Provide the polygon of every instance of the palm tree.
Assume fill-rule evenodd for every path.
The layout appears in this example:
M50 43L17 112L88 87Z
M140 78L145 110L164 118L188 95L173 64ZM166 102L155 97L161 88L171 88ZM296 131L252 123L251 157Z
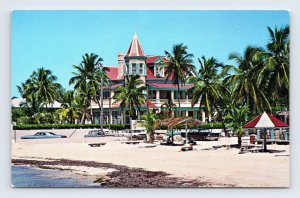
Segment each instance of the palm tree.
M28 87L29 89L28 91L36 94L38 99L41 100L43 104L47 106L47 105L52 104L55 100L59 98L59 94L58 90L61 88L61 84L54 82L58 79L57 78L56 76L52 74L52 71L42 68L40 68L36 71L34 71L30 78L31 79L32 87Z
M102 78L106 81L107 81L107 77L105 73L105 70L98 67L94 67L97 65L102 65L102 63L103 59L97 55L93 53L89 54L85 54L82 58L83 59L80 65L73 65L73 66L77 71L72 73L74 76L70 79L69 84L74 84L74 89L77 90L79 94L82 98L81 100L83 109L82 108L83 115L82 113L81 123L83 123L86 116L86 112L87 110L91 105L91 101L93 100L97 102L100 109L101 108L102 108L99 101L99 89L101 81L101 77Z
M262 110L271 111L271 106L268 98L264 90L266 89L266 84L261 82L261 78L260 76L263 66L263 62L255 57L257 54L262 52L262 48L248 46L244 52L243 56L237 53L231 53L228 59L233 60L237 63L237 67L231 65L227 65L224 71L232 70L232 74L228 76L228 77L224 79L224 83L232 88L232 98L234 102L240 103L243 105L248 105L250 109L254 112L259 112Z
M60 120L65 120L66 117L68 121L68 122L74 124L76 119L78 119L80 115L80 107L78 101L79 97L76 95L74 91L66 91L63 95L63 100L61 106L62 108L57 110Z
M117 88L114 95L115 103L119 102L120 104L121 110L123 110L127 107L128 107L130 119L131 120L136 117L136 112L135 114L136 108L139 112L140 110L141 105L145 103L146 96L144 93L147 87L143 86L143 81L141 80L139 75L132 75L130 76L126 76L125 79L125 84L126 85L117 87Z
M26 99L27 106L31 108L33 112L34 113L38 113L40 112L42 108L46 107L50 104L51 104L55 101L59 100L61 87L60 83L56 83L57 79L57 77L56 76L52 74L52 71L42 68L38 68L36 72L35 70L31 75L30 78L25 81L25 83L21 83L21 86L17 86L18 90L23 98Z
M150 138L150 143L153 143L155 138L154 135L155 130L157 127L158 116L155 112L155 110L154 110L150 112L148 112L144 115L142 116L142 120L140 122L146 129L147 132Z
M170 97L168 100L168 101L161 105L161 109L165 109L167 110L167 114L166 112L167 116L166 116L167 118L171 117L172 109L173 111L176 107L176 103L175 105Z
M257 57L264 61L264 67L262 70L260 78L263 84L267 84L266 92L271 95L275 100L278 104L278 101L286 107L290 106L289 105L289 42L290 44L289 35L289 26L286 26L277 30L277 26L273 31L269 26L268 29L270 41L267 45L267 50L263 52L257 54Z
M223 117L227 124L228 122L227 126L231 128L233 132L237 135L238 139L238 145L240 146L242 141L242 137L244 134L242 127L248 120L248 117L250 113L250 110L248 106L247 105L238 107L234 106L234 104L231 104L227 110L227 114Z
M226 129L223 118L222 111L221 107L222 107L223 93L227 92L226 87L222 84L221 79L221 74L217 72L224 67L222 63L218 62L215 58L212 57L207 60L204 56L200 58L203 60L198 59L200 64L200 68L197 74L189 78L189 83L193 83L195 85L187 91L192 95L191 105L193 108L195 104L199 102L200 106L205 103L207 114L213 115L213 107L217 111L222 123L223 129L226 134Z
M195 68L192 64L193 64L193 54L188 53L187 51L188 47L184 45L182 43L180 44L174 45L172 49L172 52L170 53L166 50L165 53L169 61L167 64L166 77L166 81L170 79L171 78L173 84L177 85L178 97L178 107L179 105L178 112L179 116L180 114L180 85L184 85L186 82L188 77L193 75Z

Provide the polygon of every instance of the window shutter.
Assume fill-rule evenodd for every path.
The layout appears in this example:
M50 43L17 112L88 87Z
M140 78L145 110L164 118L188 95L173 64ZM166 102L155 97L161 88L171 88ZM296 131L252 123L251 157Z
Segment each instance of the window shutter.
M127 75L126 63L125 65L124 63L123 68L123 72L124 76Z
M128 72L130 76L132 73L132 64L129 64L129 72Z
M143 64L143 69L145 77L147 74L147 65L145 64Z
M136 74L139 74L140 75L139 71L140 72L139 68L140 70L140 65L138 64L136 64Z

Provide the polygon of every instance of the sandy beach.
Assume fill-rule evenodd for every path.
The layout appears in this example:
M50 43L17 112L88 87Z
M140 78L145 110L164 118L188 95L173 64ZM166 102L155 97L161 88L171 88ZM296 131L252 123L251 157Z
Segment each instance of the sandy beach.
M87 133L87 130L78 130L73 134L74 130L61 130L55 132L59 134L64 134L71 138L64 139L30 140L21 140L20 136L29 134L33 134L33 131L17 131L17 140L15 144L14 139L13 131L12 133L12 160L38 160L42 161L53 160L66 160L107 163L124 166L131 168L141 168L146 171L161 171L168 174L173 177L195 180L209 184L206 186L219 187L225 186L236 187L289 187L289 145L268 145L268 149L281 152L269 153L251 153L239 154L239 149L222 147L215 150L211 146L237 144L237 137L225 138L221 138L217 141L199 141L194 147L194 151L181 152L180 147L174 146L163 146L156 142L156 147L152 148L141 148L144 143L137 145L132 145L122 144L123 137L114 137L84 138L83 135ZM100 169L83 166L72 166L72 163L62 165L58 163L56 167L63 169L71 169L83 174L100 175L105 173L118 172L113 169ZM88 142L106 142L106 146L96 147L92 147L88 146Z

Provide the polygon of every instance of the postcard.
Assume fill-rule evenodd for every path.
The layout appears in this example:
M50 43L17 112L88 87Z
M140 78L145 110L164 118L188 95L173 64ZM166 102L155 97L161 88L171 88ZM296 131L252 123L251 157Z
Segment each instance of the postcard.
M12 12L11 103L12 119L11 126L11 181L14 188L60 188L64 187L85 188L134 188L263 187L289 187L290 172L289 87L290 49L289 12L281 10L81 10L16 10Z

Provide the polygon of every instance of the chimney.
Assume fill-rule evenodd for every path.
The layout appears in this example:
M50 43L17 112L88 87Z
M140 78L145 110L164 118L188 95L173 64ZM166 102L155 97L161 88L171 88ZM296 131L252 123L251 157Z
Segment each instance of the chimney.
M117 78L119 79L123 77L124 75L124 63L125 65L124 54L122 52L118 52L118 74Z

